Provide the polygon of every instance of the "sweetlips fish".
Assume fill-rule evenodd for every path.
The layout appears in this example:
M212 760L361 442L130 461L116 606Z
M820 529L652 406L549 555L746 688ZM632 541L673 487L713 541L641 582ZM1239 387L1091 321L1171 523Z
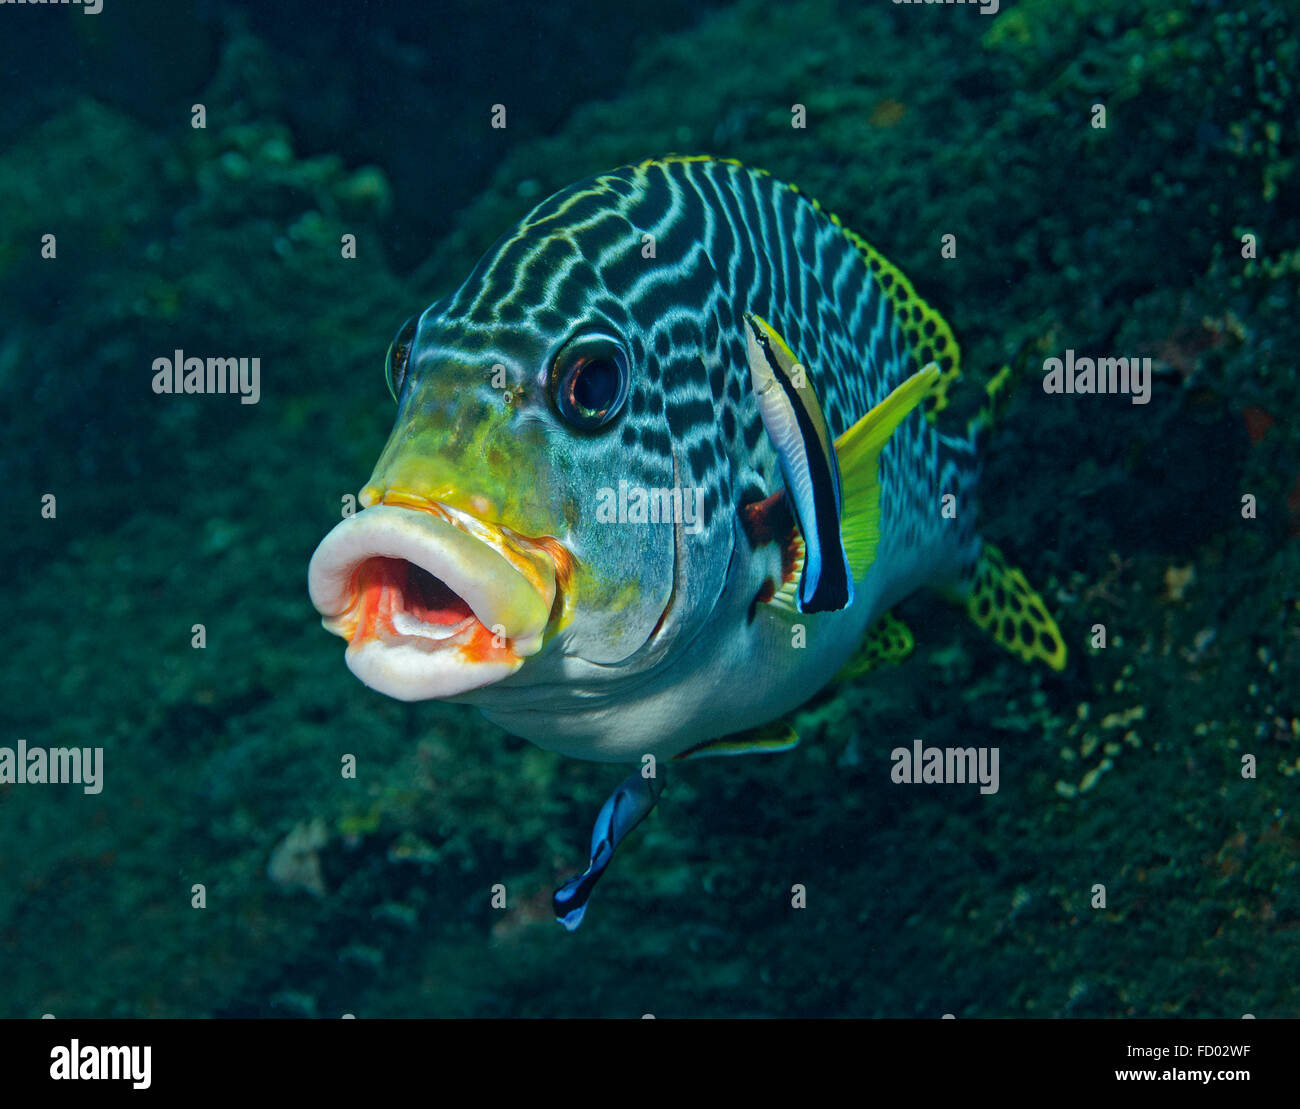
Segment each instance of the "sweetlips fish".
M852 677L909 653L913 638L890 607L925 585L963 604L976 624L1021 658L1063 668L1067 649L1041 598L976 531L979 448L1010 373L1005 366L988 387L977 416L958 433L936 423L960 374L958 342L898 268L798 189L728 159L673 156L615 170L567 188L539 204L489 250L457 290L407 321L390 347L386 366L397 422L359 499L365 507L330 531L310 560L309 594L327 629L347 640L346 664L365 685L404 702L437 699L472 704L504 729L567 756L639 766L605 803L592 834L589 868L555 893L556 917L572 930L617 844L656 804L665 760L789 749L798 738L780 719L838 676Z

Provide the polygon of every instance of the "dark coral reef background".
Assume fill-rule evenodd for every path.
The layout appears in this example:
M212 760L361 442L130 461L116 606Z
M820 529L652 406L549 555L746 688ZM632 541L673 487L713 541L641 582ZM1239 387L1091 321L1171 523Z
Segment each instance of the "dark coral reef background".
M0 14L0 458L8 644L0 674L0 744L103 745L104 791L0 784L0 1016L794 1015L799 1016L1300 1016L1300 430L1298 426L1300 25L1293 2L1004 0L999 12L878 2L573 0L548 5L104 2L104 11L7 7ZM708 761L675 772L659 810L625 846L573 936L548 917L552 884L582 867L591 818L619 772L542 753L460 707L395 704L353 680L305 597L306 560L370 470L392 416L381 360L401 321L453 287L494 239L543 195L599 170L674 150L735 157L797 183L904 268L963 341L967 396L1017 349L1152 357L1153 398L1047 396L1028 373L989 448L983 530L1040 585L1073 648L1064 674L1028 669L993 647L944 602L920 596L902 607L919 645L904 665L823 694L795 720L805 743L786 756ZM150 391L152 360L178 348L261 357L262 402L158 397ZM888 751L913 740L999 746L1000 792L893 786ZM340 778L342 754L358 756L358 778ZM506 130L488 125L494 103L509 108ZM344 233L357 235L357 259L339 257Z

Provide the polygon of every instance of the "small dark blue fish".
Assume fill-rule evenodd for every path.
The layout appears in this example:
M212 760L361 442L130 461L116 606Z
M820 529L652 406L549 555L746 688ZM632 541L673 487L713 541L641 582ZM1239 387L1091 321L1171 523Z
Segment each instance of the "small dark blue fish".
M645 778L639 770L624 781L603 805L597 817L592 833L590 863L586 871L565 883L552 895L556 918L570 932L581 924L591 892L610 861L619 842L652 811L662 791L661 780L657 777Z

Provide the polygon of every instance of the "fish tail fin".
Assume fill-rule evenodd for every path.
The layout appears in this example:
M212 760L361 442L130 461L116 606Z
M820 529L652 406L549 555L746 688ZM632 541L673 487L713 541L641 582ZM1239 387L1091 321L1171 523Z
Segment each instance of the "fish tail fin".
M990 544L984 543L966 594L966 607L971 619L1005 648L1028 663L1039 661L1060 672L1066 664L1067 651L1058 627L1040 596L1029 584L1022 572L1009 564L998 549Z

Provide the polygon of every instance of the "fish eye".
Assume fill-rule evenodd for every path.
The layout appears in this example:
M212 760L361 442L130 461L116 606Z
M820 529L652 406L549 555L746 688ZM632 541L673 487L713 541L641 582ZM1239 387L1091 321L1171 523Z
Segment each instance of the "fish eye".
M417 314L408 319L391 343L386 356L385 373L389 390L395 401L399 399L406 376L410 349L415 337L419 318Z
M550 389L554 406L564 421L580 431L595 431L611 423L620 411L627 397L630 376L628 356L620 340L601 332L588 332L575 337L560 350L551 366Z

